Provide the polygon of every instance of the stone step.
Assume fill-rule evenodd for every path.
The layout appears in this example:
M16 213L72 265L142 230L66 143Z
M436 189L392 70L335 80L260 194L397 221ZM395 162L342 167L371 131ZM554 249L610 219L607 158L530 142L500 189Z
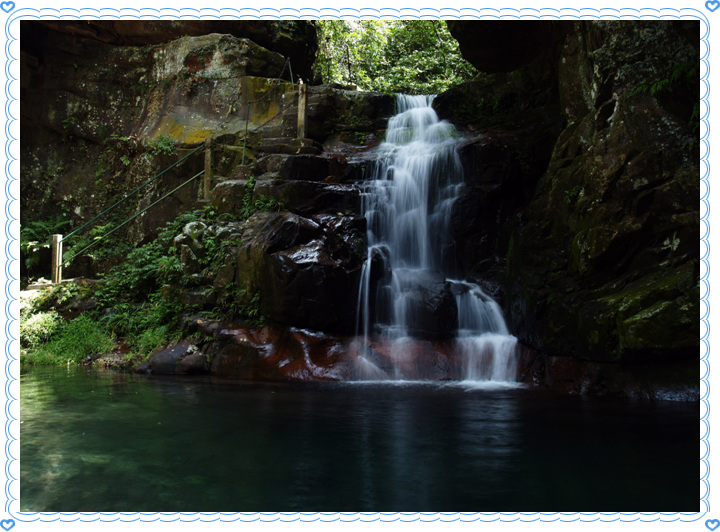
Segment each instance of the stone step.
M295 139L283 137L278 138L263 138L261 141L261 145L264 146L285 145Z
M285 154L269 154L258 159L255 165L255 170L260 173L273 172L278 172L285 161L291 155Z
M248 180L244 179L238 179L234 180L226 180L218 183L210 192L210 201L220 214L229 213L236 213L242 208L245 191Z
M311 139L270 138L266 138L261 141L260 145L256 147L257 151L267 154L318 154L323 152L322 145Z
M360 191L357 186L348 184L330 184L318 182L294 180L270 179L256 182L253 194L254 201L262 197L275 200L284 206L285 210L304 216L313 214L326 213L360 213Z
M261 174L255 178L256 182L264 181L268 181L272 180L279 179L279 176L277 172L266 172L262 174Z
M230 151L241 152L242 152L247 149L247 148L241 145L233 145L227 144L222 146L222 148Z

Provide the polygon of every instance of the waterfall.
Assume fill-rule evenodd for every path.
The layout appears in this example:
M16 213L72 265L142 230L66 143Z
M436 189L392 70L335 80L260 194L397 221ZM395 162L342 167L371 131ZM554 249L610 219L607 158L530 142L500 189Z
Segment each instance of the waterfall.
M368 255L362 269L357 312L357 335L363 342L358 358L357 373L360 379L404 378L402 368L409 339L451 337L464 361L463 378L469 380L515 381L514 355L516 339L509 334L498 305L474 283L452 279L456 274L455 248L450 229L451 211L464 186L462 167L457 151L459 136L452 124L440 120L431 106L433 96L398 95L397 114L389 120L385 141L376 149L374 171L363 192L362 210L367 222ZM373 333L390 340L392 367L378 367L369 346Z

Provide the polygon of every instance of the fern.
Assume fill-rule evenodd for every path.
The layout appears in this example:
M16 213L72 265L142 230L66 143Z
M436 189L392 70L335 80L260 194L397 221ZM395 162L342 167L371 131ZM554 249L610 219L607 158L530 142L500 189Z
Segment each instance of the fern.
M26 268L31 269L39 264L40 256L40 251L44 248L49 248L51 244L51 235L58 234L71 222L62 218L62 216L57 216L46 220L33 221L21 226L20 233L20 238L21 258Z

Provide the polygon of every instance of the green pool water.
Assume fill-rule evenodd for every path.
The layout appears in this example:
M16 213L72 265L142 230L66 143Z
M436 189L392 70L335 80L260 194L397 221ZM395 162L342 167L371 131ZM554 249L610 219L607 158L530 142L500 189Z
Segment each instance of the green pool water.
M376 384L261 384L214 381L208 378L160 378L71 367L27 370L21 375L20 508L25 512L698 512L699 508L699 405L679 403L646 403L556 396L540 390L501 387L410 383Z

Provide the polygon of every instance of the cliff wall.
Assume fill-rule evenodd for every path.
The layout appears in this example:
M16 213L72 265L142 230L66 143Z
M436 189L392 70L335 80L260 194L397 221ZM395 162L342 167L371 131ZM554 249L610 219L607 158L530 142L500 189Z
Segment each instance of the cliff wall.
M467 269L494 280L504 302L511 329L527 345L547 355L601 362L633 364L687 361L687 368L696 368L699 339L699 24L695 22L636 22L614 21L551 22L457 22L449 23L467 59L487 75L466 86L456 88L438 98L437 109L478 136L465 152L476 184L472 199L457 216L461 234L483 234L481 243L469 245ZM696 370L689 369L687 380L697 379ZM556 359L549 359L548 364L563 364Z

